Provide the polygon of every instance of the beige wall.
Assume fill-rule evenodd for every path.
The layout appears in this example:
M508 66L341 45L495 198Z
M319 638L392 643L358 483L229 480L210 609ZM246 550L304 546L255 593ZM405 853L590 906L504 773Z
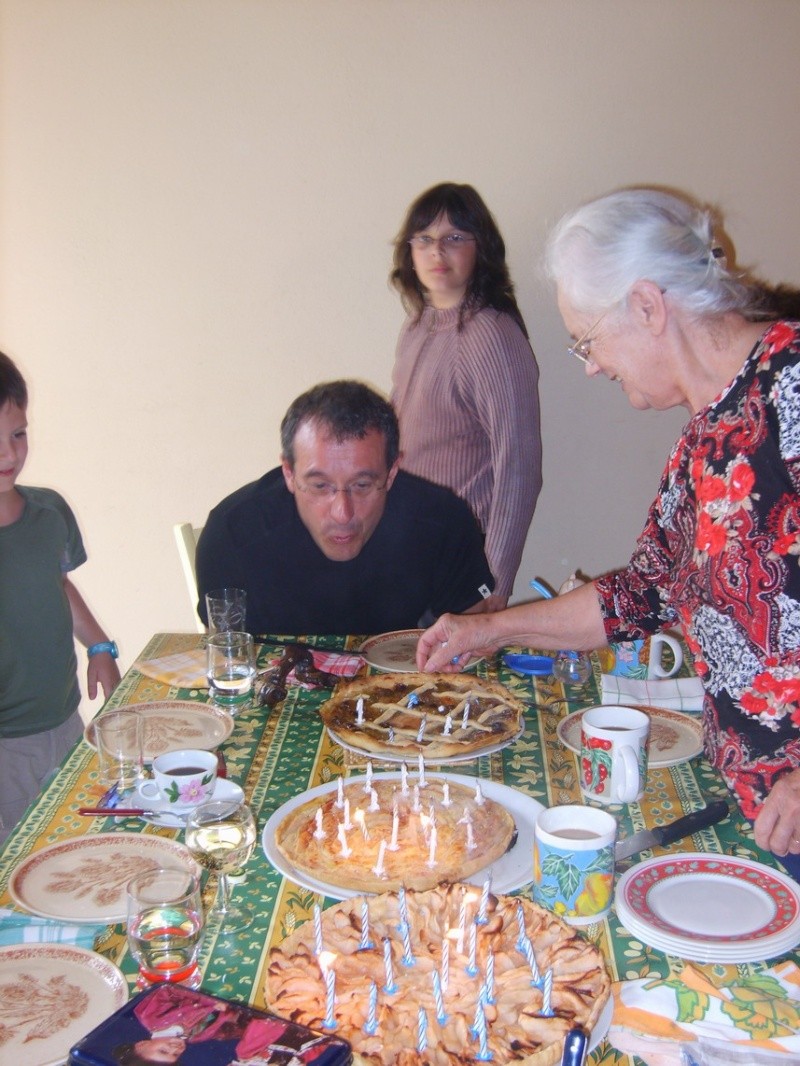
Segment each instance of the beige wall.
M202 523L211 504L277 462L277 423L290 399L316 380L353 374L387 390L401 308L386 283L392 236L410 199L429 184L446 179L470 181L482 192L504 230L520 301L541 364L545 481L516 592L523 597L531 575L558 583L576 566L594 574L626 559L683 413L636 413L609 382L590 382L564 352L565 334L537 266L546 229L568 206L622 183L657 182L678 186L723 206L741 258L772 278L800 282L796 163L798 135L800 4L791 0L0 0L0 346L19 361L32 385L30 482L59 487L78 510L90 557L75 579L120 646L127 667L153 631L193 628L170 529L178 519Z

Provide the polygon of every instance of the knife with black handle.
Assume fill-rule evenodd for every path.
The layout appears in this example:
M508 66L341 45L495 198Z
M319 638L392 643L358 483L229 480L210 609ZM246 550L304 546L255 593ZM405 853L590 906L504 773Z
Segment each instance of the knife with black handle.
M652 829L639 831L617 842L615 850L615 860L619 861L654 846L663 846L688 836L702 829L718 823L726 818L730 812L727 800L719 800L665 825Z

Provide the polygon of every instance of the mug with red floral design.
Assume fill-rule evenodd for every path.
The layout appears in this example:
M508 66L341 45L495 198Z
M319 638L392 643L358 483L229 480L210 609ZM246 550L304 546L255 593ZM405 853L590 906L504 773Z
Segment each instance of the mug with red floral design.
M585 798L604 804L629 803L641 798L644 792L647 776L647 751L650 723L649 715L640 710L623 706L606 705L587 709L581 720L580 787Z
M216 783L218 763L216 753L197 749L185 749L159 754L152 762L153 780L145 781L139 788L140 793L148 799L157 799L168 805L170 810L186 812L212 798Z

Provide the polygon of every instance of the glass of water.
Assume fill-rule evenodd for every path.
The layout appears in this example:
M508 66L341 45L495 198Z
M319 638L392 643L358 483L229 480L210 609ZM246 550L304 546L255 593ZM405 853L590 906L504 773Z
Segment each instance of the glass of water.
M208 591L205 597L209 632L230 631L244 631L246 627L246 590L230 587Z
M145 988L160 982L180 983L196 989L200 985L201 976L197 961L202 939L203 915L199 880L197 875L185 867L156 867L136 875L127 885L127 936L130 953L139 966L138 988Z
M253 639L251 635L240 631L229 631L210 634L206 641L207 661L207 674L212 701L234 713L251 699L256 671Z

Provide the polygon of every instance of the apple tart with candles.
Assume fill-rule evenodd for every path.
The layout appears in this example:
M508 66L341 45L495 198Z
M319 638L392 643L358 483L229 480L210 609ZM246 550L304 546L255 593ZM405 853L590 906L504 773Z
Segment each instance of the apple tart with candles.
M478 778L474 787L432 776L410 775L403 766L402 775L357 777L337 788L292 809L276 828L275 845L292 866L322 882L356 892L382 892L404 886L422 890L443 882L464 879L494 863L512 844L516 830L513 818L502 805L483 796Z
M477 757L487 750L496 750L518 738L523 726L523 705L501 684L466 674L388 673L356 678L341 684L319 712L333 739L367 755L383 756L397 761L422 755L428 762L445 762L449 759Z
M548 1066L561 1062L565 1036L576 1025L592 1032L610 995L610 980L600 950L552 913L528 901L454 883L423 892L407 891L347 900L315 915L270 952L265 994L268 1007L291 1020L344 1037L354 1046L354 1062L363 1066L464 1066L482 1061Z

